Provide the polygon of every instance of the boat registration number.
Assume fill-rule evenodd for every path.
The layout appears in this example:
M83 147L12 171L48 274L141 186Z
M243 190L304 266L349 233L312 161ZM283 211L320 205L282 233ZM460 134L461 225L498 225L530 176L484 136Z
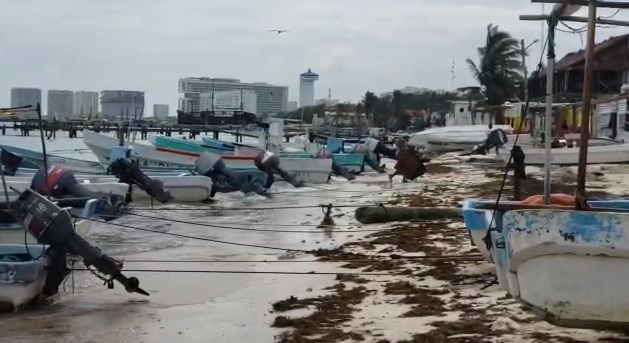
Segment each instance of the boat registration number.
M299 177L303 179L306 178L310 178L311 174L310 172L296 172L296 175Z

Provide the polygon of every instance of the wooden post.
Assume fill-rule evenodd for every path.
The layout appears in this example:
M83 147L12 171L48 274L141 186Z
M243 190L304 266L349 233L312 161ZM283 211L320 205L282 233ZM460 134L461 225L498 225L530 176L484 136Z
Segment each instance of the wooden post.
M579 151L576 194L582 199L585 199L585 189L586 173L587 155L589 135L591 104L593 74L592 61L595 42L596 18L596 11L597 9L595 0L590 0L589 5L587 39L585 53L585 62L582 101L583 99L581 122L581 129Z

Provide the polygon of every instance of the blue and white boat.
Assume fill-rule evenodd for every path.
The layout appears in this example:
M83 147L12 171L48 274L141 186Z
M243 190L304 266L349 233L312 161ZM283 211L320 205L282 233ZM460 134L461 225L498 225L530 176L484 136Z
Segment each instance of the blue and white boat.
M512 296L527 305L532 311L551 323L562 326L599 329L629 326L629 301L624 300L624 286L629 279L629 200L610 199L589 201L592 211L577 211L567 207L523 206L530 208L518 209L520 202L502 201L494 213L495 201L468 199L463 204L464 221L474 243L484 256L495 263L500 286ZM492 230L487 234L493 216Z

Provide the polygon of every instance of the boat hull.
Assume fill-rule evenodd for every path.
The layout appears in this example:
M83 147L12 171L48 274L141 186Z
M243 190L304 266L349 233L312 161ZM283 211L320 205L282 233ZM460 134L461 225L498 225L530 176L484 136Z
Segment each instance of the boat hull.
M153 179L163 182L164 189L169 192L174 199L174 202L202 202L211 198L212 181L209 177L198 175L188 175L186 176L155 176ZM145 200L150 199L150 196L144 191L134 185L132 195L134 201ZM99 178L92 178L93 182L102 183L109 183L117 180L112 177L101 177Z
M14 223L16 224L0 224L0 242L10 244L19 244L24 245L25 241L29 246L29 250L31 245L41 245L34 237L27 233L21 224ZM75 223L75 231L80 237L85 237L90 233L92 221L88 220L77 220Z
M587 164L617 164L629 162L629 144L611 144L609 145L589 146L588 151ZM551 164L568 166L573 165L578 165L579 147L573 148L560 148L552 149L551 154ZM544 165L545 161L545 149L529 148L531 149L523 149L525 157L525 165ZM510 156L511 146L505 146L499 149L499 157L506 164Z
M158 136L153 138L152 143L156 146L158 150L177 153L190 153L197 156L204 152L209 152L221 155L225 158L228 156L244 156L255 157L262 151L255 147L236 146L229 143L207 138L203 138L204 147L195 142L169 137ZM363 171L364 155L358 154L340 153L342 154L333 154L332 158L335 163L357 173ZM280 159L287 170L297 173L303 173L304 171L290 169L293 168L287 161L290 159L301 159L305 160L314 159L313 154L302 152L286 152L284 151L279 153Z
M493 250L501 285L514 297L529 306L533 312L555 325L581 328L608 329L629 326L629 301L626 296L625 287L629 280L629 213L544 210L507 211L503 217L502 233L493 234L494 245L500 247ZM629 201L602 201L591 205L629 209Z
M159 151L153 146L125 142L125 146L131 148L131 159L138 161L141 167L174 168L188 169L194 166L196 160L195 156L175 154ZM109 164L109 151L111 147L118 145L118 140L112 137L87 130L83 130L83 136L84 142L95 155L100 162L107 165Z
M17 310L24 305L41 297L47 274L46 268L48 264L48 258L44 257L37 260L33 260L14 262L0 261L0 303L11 305L15 309ZM12 254L30 254L36 257L42 255L46 247L39 245L30 246L27 251L25 244L0 244L0 255L6 256Z

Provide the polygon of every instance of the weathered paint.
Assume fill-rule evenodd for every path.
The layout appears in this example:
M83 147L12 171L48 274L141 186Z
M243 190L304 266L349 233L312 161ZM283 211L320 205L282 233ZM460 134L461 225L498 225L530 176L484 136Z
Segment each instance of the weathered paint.
M534 312L544 315L547 320L559 325L602 328L629 324L629 303L625 289L629 279L629 213L540 210L507 211L503 217L502 234L496 233L493 241L503 238L506 246L493 252L502 284L512 295L533 307ZM624 200L610 201L592 201L591 206L629 208L629 201Z

